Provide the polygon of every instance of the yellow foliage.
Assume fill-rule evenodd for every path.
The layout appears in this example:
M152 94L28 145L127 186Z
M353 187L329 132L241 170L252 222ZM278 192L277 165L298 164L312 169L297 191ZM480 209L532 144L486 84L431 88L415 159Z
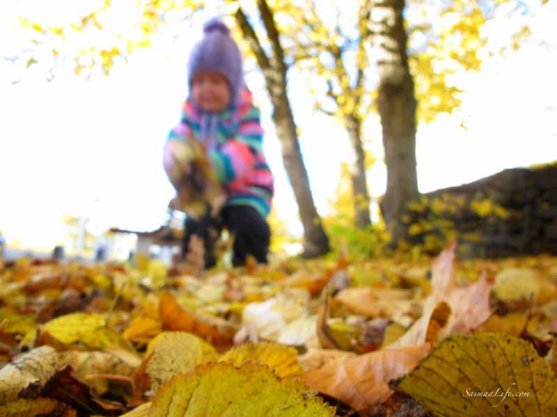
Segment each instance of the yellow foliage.
M59 408L63 408L58 401L48 398L39 398L32 399L20 399L6 404L0 405L0 417L30 417L50 415L57 415L57 413L53 413Z
M94 349L119 348L133 351L133 349L125 339L117 332L106 325L106 320L105 315L84 313L74 313L53 319L42 326L42 331L46 332L52 337L62 343L68 345L79 343L89 348Z
M472 336L450 336L435 346L427 357L407 376L393 384L396 389L404 392L425 405L434 415L447 417L466 416L498 417L502 415L511 416L557 416L557 382L550 368L529 343L516 337L493 333L485 333Z
M196 366L207 361L216 360L217 354L214 348L209 344L197 336L183 332L164 332L150 342L146 354L148 358L146 371L151 378L152 383L155 390L166 380L179 373L190 371Z
M481 217L486 217L492 213L493 209L493 202L487 199L483 199L485 200L473 200L470 204L471 209L477 214Z
M248 343L240 345L229 350L220 357L219 361L231 363L238 367L247 362L254 362L263 365L269 366L279 377L283 377L301 375L302 369L298 361L298 354L295 348L272 342L261 342L256 344Z
M0 324L0 329L8 334L15 334L22 335L24 340L31 340L33 339L37 329L37 324L33 315L23 314L17 314L5 308L1 308L0 311L0 317L2 317L2 321Z
M503 270L496 275L493 290L497 299L504 302L520 301L521 300L532 301L536 300L540 291L540 284L538 274L531 269L523 268L508 268Z
M143 314L136 317L134 317L128 326L123 333L123 337L129 340L136 340L146 338L150 338L155 336L162 332L162 326L161 321L153 317Z
M150 413L150 417L207 416L252 417L319 417L334 416L334 409L325 405L300 379L279 379L268 367L252 364L244 364L240 369L225 363L215 363L200 366L187 375L179 375L165 383L157 392L153 399Z

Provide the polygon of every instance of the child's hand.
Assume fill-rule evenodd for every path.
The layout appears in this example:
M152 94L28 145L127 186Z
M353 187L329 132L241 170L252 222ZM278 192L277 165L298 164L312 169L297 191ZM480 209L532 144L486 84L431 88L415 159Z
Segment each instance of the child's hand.
M177 190L184 181L184 180L189 174L191 169L190 167L192 156L191 148L185 143L178 141L171 141L166 144L163 155L163 164L166 172L173 185Z
M211 216L213 217L217 217L224 206L224 205L226 201L226 194L222 191L211 203Z

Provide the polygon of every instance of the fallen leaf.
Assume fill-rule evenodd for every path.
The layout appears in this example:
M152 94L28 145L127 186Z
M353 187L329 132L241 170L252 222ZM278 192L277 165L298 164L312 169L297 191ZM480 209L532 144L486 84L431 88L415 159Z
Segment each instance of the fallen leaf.
M41 391L41 396L53 398L59 401L70 405L81 415L87 415L94 414L107 416L114 415L116 410L110 410L104 407L93 398L89 386L76 378L72 373L72 368L68 366L56 372L54 376L45 384Z
M70 265L64 268L57 264L50 265L31 266L31 278L26 281L23 290L25 293L31 295L51 289L59 289L72 288L80 292L87 288L89 284L89 280L87 276L79 271L79 266L74 266Z
M202 339L194 335L183 332L164 332L159 335L150 342L146 354L147 361L146 372L150 376L153 388L156 390L166 380L178 373L189 371L198 365L208 361L215 360L218 355L214 348Z
M309 308L309 292L305 290L296 288L290 288L278 294L274 297L262 302L249 303L244 308L242 314L242 325L251 329L255 332L257 336L265 340L278 341L281 336L281 332L287 324L293 322L298 319L307 317ZM283 333L282 337L286 337Z
M0 327L3 332L9 335L17 335L21 336L19 346L31 346L35 340L38 327L35 318L29 314L20 314L7 308L2 308L0 311L0 316L3 320Z
M316 328L316 315L311 315L313 316L301 317L296 319L288 323L280 330L276 342L290 346L306 346L317 343Z
M427 357L408 375L398 381L394 381L391 386L411 396L422 403L437 416L450 417L480 416L485 417L513 416L536 417L557 415L557 381L548 365L527 342L516 337L494 333L469 336L455 335L447 338L435 346Z
M512 312L502 316L495 314L491 316L488 320L476 330L480 333L485 333L489 332L494 333L503 333L518 337L528 323L528 316L522 313Z
M50 415L60 415L54 411L63 410L63 408L67 406L55 400L48 398L37 398L33 399L19 399L0 406L0 416L5 417L30 417Z
M123 333L123 337L127 339L132 341L137 340L139 341L152 338L159 334L162 330L161 322L157 319L145 314L143 314L136 317L134 317L128 326Z
M147 402L143 404L142 404L130 411L120 416L121 417L148 417L149 415L150 410L151 406L151 402Z
M159 315L164 329L172 331L181 331L190 332L193 330L194 322L193 316L179 306L175 298L170 292L164 292L160 295L159 310Z
M305 373L309 371L319 369L326 365L332 366L333 365L338 365L350 359L357 357L357 356L354 352L350 352L338 350L326 349L311 349L299 357L299 362Z
M447 324L451 315L451 307L444 301L440 301L435 307L431 314L427 328L425 339L425 342L430 343L438 339L440 334Z
M133 347L117 332L106 325L104 316L99 314L85 313L73 313L71 314L59 317L44 324L41 328L41 333L47 333L51 337L65 345L71 345L77 343L82 344L91 349L119 348L126 350L134 351Z
M294 348L271 342L261 342L259 343L247 343L234 347L222 355L218 360L222 362L228 362L238 367L247 362L254 362L262 365L266 365L273 369L279 377L283 377L301 375L303 372L298 360L298 353Z
M48 346L42 346L18 357L12 362L0 369L0 404L16 400L24 390L38 390L55 374L58 363L58 354L54 349Z
M332 295L328 292L323 292L321 305L318 308L316 327L316 334L321 346L326 349L334 349L343 350L343 348L348 347L342 345L342 340L337 340L337 338L330 326L329 321Z
M304 378L311 387L319 392L324 393L345 403L357 410L366 410L386 400L393 392L388 385L389 381L400 377L409 373L427 353L430 345L407 347L396 349L385 349L365 354L337 363L326 363L320 368L311 370L305 374Z
M451 314L449 320L440 337L453 333L465 334L469 333L487 321L492 313L489 301L489 296L492 286L487 280L486 274L482 273L476 282L462 287L458 287L453 289L447 298L447 302L451 308Z
M348 288L341 291L335 298L343 304L347 306L352 313L373 318L385 317L390 318L396 321L395 317L403 314L407 314L415 310L414 306L416 303L412 298L412 291L404 289L374 288L370 287L358 287L354 288Z
M237 330L237 328L221 318L206 314L192 313L182 308L170 292L161 293L159 314L162 324L164 330L183 331L193 333L201 337L212 344L219 350L223 350L232 346L234 335Z
M317 417L334 416L334 408L327 406L299 379L293 378L279 379L268 367L252 364L245 364L240 368L224 363L214 363L199 366L192 372L186 375L179 375L166 382L157 392L153 399L150 413L150 417L207 416L251 417Z
M103 375L107 374L125 376L130 377L141 362L138 356L132 356L133 360L129 360L130 354L123 356L111 352L95 351L79 351L72 350L59 353L59 367L70 366L81 379L88 380L88 385L95 390L96 393L103 394L108 390L108 381L101 379L92 379L96 375Z
M451 243L433 263L432 272L432 293L424 302L422 316L414 322L407 332L388 347L399 347L420 345L427 342L432 342L453 333L467 333L483 324L491 315L489 300L489 295L492 285L487 282L486 274L482 273L480 277L476 282L458 288L454 281L453 266L455 245ZM446 317L450 311L450 317ZM428 334L431 340L427 340Z
M496 298L501 301L506 303L510 303L523 300L528 301L535 301L540 291L540 285L538 273L531 269L525 268L506 268L497 274L494 281L493 292Z

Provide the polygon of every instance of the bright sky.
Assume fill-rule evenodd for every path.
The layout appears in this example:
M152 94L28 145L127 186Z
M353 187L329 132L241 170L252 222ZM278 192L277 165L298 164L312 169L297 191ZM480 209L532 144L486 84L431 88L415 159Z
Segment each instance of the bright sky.
M62 214L78 215L89 218L92 231L100 232L112 226L137 230L156 229L165 220L167 204L173 193L162 169L161 152L167 132L178 120L181 100L185 97L185 62L189 39L134 56L128 65L118 67L110 78L88 82L70 77L57 79L50 83L32 77L20 83L9 84L14 75L6 62L0 62L0 229L10 243L17 241L24 247L52 248L63 237ZM433 125L420 127L417 143L418 170L420 191L426 191L471 181L507 168L557 160L557 29L554 23L557 16L557 2L550 2L547 11L536 19L533 37L523 49L504 60L496 59L487 63L483 73L469 77L463 106L456 118L441 117ZM341 160L349 159L350 155L343 131L335 121L312 113L310 104L293 100L302 131L301 142L315 197L321 213L325 213L337 186ZM270 109L259 86L254 83L253 88L262 108L266 130L266 153L277 178L277 192L274 204L279 216L286 219L293 230L299 230L292 194L281 162L280 149L270 118ZM17 49L17 34L12 27L14 11L9 4L32 5L35 13L41 1L4 2L0 8L0 56L8 55ZM376 197L384 191L384 167L378 163L370 174L371 193ZM380 159L382 154L379 125L372 122L368 124L369 146ZM465 117L468 130L463 130L455 120ZM49 3L48 10L62 10ZM196 28L194 38L200 35Z

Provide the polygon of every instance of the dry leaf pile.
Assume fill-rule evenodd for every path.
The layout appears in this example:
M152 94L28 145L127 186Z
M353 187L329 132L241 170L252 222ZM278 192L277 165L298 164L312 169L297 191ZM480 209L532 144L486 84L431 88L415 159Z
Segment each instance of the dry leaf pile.
M433 260L378 259L364 263L292 260L271 266L251 266L243 269L207 271L202 278L178 274L157 261L141 260L132 265L62 263L24 259L0 265L0 416L223 416L475 416L557 416L557 391L553 339L557 326L557 258L547 257L462 261L455 258L453 244Z

